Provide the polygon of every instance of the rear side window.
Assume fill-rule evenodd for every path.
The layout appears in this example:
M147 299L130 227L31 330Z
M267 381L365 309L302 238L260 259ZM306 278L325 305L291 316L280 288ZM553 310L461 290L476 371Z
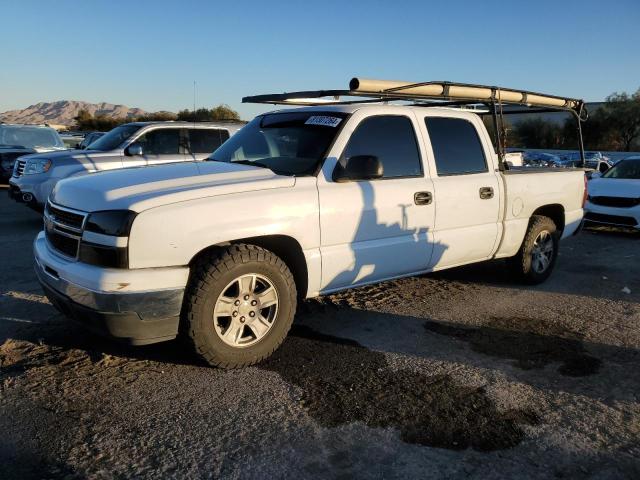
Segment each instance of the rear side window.
M454 118L426 117L425 120L435 158L437 172L439 176L480 173L488 170L483 149L475 127L467 120Z
M363 120L354 131L342 156L341 163L345 164L347 159L359 155L372 155L378 157L383 166L383 178L422 176L421 160L413 126L409 118L402 116L375 116Z
M136 142L142 146L144 155L176 155L180 153L180 129L156 129L142 135Z
M229 134L227 130L221 129L189 129L190 149L191 153L197 153L210 154L216 150L221 144L229 138Z

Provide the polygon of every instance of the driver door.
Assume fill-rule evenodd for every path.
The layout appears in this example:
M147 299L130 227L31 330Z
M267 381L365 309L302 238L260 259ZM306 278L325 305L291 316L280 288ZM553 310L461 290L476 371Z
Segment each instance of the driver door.
M403 115L366 115L361 112L355 112L333 149L339 149L338 157L328 158L318 179L321 235L322 291L326 292L422 271L427 268L433 249L431 230L435 219L434 202L422 200L433 190L432 181L426 176L416 132L414 116ZM344 165L346 159L360 155L376 156L383 165L383 176L379 179L337 182L332 180L332 173L338 162Z

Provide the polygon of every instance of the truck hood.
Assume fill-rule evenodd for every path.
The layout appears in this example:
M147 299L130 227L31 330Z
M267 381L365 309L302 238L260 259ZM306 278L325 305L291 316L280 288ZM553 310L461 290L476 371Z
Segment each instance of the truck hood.
M640 197L640 180L632 179L619 179L597 178L592 180L588 184L588 193L592 196L608 196L617 197L636 198Z
M187 162L148 167L126 168L68 179L58 182L52 194L52 201L60 205L83 211L126 209L138 212L166 204L220 195L267 189L291 187L295 184L295 177L277 175L269 169L245 165L210 161L208 162Z

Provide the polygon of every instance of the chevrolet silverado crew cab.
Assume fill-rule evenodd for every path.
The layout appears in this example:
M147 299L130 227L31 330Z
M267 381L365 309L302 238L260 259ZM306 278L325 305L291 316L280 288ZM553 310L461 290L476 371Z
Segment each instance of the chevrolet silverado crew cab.
M206 162L186 162L150 168L114 171L61 181L55 188L45 210L45 228L34 242L36 272L49 300L61 311L86 326L138 345L183 337L189 346L211 365L229 368L250 365L268 357L283 341L291 325L298 300L381 281L505 257L518 277L528 283L542 283L551 273L557 258L559 242L577 232L582 222L586 183L583 170L535 169L505 170L480 117L469 110L432 106L337 102L261 114L216 150Z
M207 123L169 122L137 122L118 126L92 143L90 150L69 150L21 157L15 164L10 182L9 194L12 198L37 209L42 208L57 182L65 178L81 176L91 173L128 167L150 166L166 163L201 160L206 158L235 132L241 128L242 123L215 122Z

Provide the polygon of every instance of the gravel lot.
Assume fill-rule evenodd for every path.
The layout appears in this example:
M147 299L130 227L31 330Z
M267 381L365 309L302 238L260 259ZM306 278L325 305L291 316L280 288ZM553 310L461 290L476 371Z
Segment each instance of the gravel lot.
M174 342L145 347L125 347L90 334L69 323L43 297L32 269L31 241L42 225L39 215L13 203L0 191L0 478L400 478L640 478L640 235L600 230L586 232L563 245L556 271L547 284L526 288L510 282L500 261L391 282L303 303L290 337L268 362L253 368L228 372L205 367Z

